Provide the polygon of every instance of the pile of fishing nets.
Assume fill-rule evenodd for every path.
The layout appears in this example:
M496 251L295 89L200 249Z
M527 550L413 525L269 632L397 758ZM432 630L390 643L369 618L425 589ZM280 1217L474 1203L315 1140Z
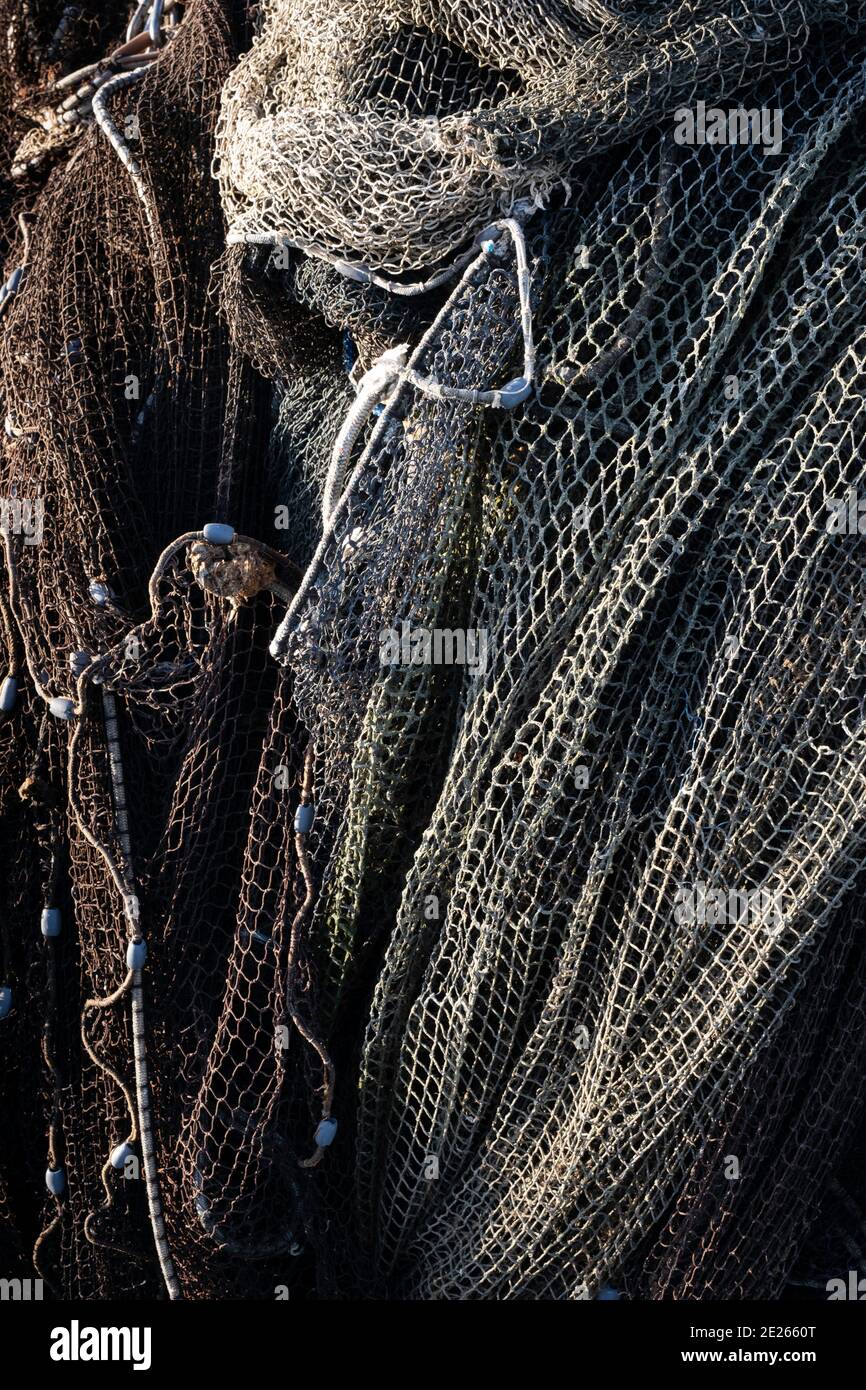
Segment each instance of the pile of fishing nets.
M866 1265L866 923L866 577L858 493L866 420L866 5L838 0L476 0L200 0L106 5L0 0L9 53L0 124L2 519L0 746L0 1268L40 1278L55 1297L505 1299L802 1297ZM753 114L737 138L707 138L706 112Z

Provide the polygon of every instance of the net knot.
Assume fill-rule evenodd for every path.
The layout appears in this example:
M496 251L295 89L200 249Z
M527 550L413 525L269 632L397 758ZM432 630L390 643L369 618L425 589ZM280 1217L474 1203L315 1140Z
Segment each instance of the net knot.
M237 539L227 545L215 545L205 541L196 542L190 549L189 561L194 577L201 588L219 597L229 599L236 605L255 596L263 590L271 588L276 579L274 564L251 542Z

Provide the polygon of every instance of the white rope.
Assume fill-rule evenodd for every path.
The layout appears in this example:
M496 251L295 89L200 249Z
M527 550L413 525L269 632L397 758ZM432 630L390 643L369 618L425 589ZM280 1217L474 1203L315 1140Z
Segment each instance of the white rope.
M407 366L400 368L392 379L392 389L368 443L346 486L337 497L327 493L323 509L324 529L316 550L282 622L278 627L269 649L275 660L283 660L291 628L318 574L328 547L369 456L380 440L405 384L409 384L424 394L440 399L496 408L511 408L526 399L531 392L535 373L535 353L532 330L529 271L522 228L516 220L509 218L495 224L488 230L508 233L514 242L524 353L523 377L501 389L488 391L443 386L432 378L420 375L412 365L422 356L466 286L496 250L494 244L486 239L480 253L465 270L458 284L418 343ZM328 481L348 460L347 456L336 462L336 446ZM355 420L356 401L338 439L338 444Z
M101 86L93 97L92 108L97 124L110 143L134 182L139 196L150 216L149 202L146 190L141 179L141 172L139 164L107 110L107 101L115 92L129 87L137 83L149 69L149 64L143 64L129 72L119 74Z
M490 229L486 228L474 238L472 248L458 257L446 267L422 281L404 281L388 279L361 262L348 262L301 240L291 239L272 233L249 233L230 232L226 239L227 245L243 245L281 247L301 251L312 259L323 261L331 266L345 278L361 283L369 283L392 294L410 297L423 295L453 280L466 265L476 256L478 245Z
M150 0L141 0L129 23L126 33L126 38L127 42L131 41L137 34L143 30L146 18L150 5Z
M456 401L472 405L508 409L526 400L531 393L535 372L535 351L533 339L530 293L530 278L523 231L519 222L511 217L492 224L488 231L510 234L514 245L524 356L522 377L499 389L480 391L476 389L443 386L433 378L419 375L409 366L402 374L402 378L424 394L439 399ZM493 244L485 247L466 272L464 280L470 276L493 251ZM420 342L413 359L417 357L441 319L441 313ZM463 284L463 279L444 308L449 309Z
M92 97L93 116L102 132L110 143L132 179L154 236L157 232L157 221L147 188L142 177L140 165L108 112L107 102L114 93L137 84L159 56L161 45L167 36L163 31L163 20L166 9L165 0L146 0L135 12L128 28L126 44L116 51L112 58L117 62L133 61L138 57L139 65L112 78L100 85ZM173 23L168 30L169 35L177 21L174 0L170 0L168 11ZM139 52L141 36L146 32L151 45Z
M390 394L406 364L408 349L405 344L384 353L358 383L357 396L336 439L323 495L322 512L323 524L327 525L341 495L350 457L358 437L374 409Z
M166 1235L151 1114L151 1100L147 1062L142 967L132 968L132 1008L133 1050L136 1084L136 1106L150 1222L162 1274L170 1300L180 1300L182 1295ZM102 689L102 700L116 821L125 860L124 873L127 883L124 907L130 942L143 943L132 871L131 847L128 829L126 792L119 738L115 697L108 689Z

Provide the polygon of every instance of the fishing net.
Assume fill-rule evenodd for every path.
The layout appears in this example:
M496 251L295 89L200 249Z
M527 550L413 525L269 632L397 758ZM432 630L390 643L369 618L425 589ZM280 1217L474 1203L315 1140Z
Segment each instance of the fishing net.
M4 647L18 702L7 693L2 783L3 1111L0 1236L9 1273L39 1271L59 1297L357 1297L429 1299L802 1297L863 1264L865 758L864 565L857 496L863 420L866 5L762 0L448 4L193 0L87 18L87 7L21 6L21 68L4 126L6 273L23 268L2 309ZM710 140L682 120L698 108L753 112L751 133ZM70 51L45 53L65 14Z

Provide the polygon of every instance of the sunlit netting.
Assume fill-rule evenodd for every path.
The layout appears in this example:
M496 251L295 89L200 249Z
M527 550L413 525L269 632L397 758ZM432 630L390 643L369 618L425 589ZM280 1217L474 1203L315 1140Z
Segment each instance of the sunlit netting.
M704 29L697 68L669 70L651 100L657 128L580 172L565 208L529 222L537 361L535 397L509 414L479 411L448 389L500 387L520 367L519 279L506 235L481 252L411 363L414 374L382 414L276 647L295 673L300 712L314 732L319 893L311 936L330 942L334 1052L359 1071L358 1101L337 1100L343 1131L324 1176L348 1247L330 1255L333 1288L345 1287L354 1260L360 1287L424 1297L578 1297L609 1281L634 1296L725 1297L781 1293L862 1105L862 924L858 898L863 832L862 564L855 539L828 531L827 517L856 481L861 412L863 42L840 28L808 32L801 6L730 11L739 44ZM353 6L340 13L364 32L353 48L306 9L272 6L262 42L229 79L219 142L222 188L235 237L305 248L376 271L425 270L530 190L530 157L506 190L428 200L429 167L415 187L388 163L401 117L376 124L380 74L394 72L405 34ZM714 102L739 94L745 106L782 109L784 148L680 146L672 140L673 108L686 99ZM380 664L380 633L407 622L413 630L460 627L487 635L485 670ZM764 913L724 922L677 919L680 892L694 885L763 896ZM597 146L613 144L596 67L570 102ZM617 116L622 137L647 116L646 83L627 79L640 98ZM466 77L457 109L484 105ZM395 95L407 131L419 110ZM333 125L335 91L352 138ZM661 47L644 36L634 67ZM371 986L366 1044L354 1061Z
M457 4L426 0L266 0L263 37L227 82L218 144L220 181L229 222L229 240L253 241L280 237L324 257L395 273L454 256L468 236L523 199L535 206L557 189L568 191L587 155L633 136L686 100L734 91L758 71L784 72L801 53L812 19L853 17L863 7L838 0L646 0L638 4L583 0L552 4L536 0L481 0Z
M0 1043L9 1062L0 1085L1 1272L42 1275L57 1296L480 1298L680 1298L805 1297L864 1263L866 699L863 539L856 526L864 405L866 5L831 2L402 4L192 1L85 13L69 53L43 56L65 7L4 5L26 21L18 103L0 125L7 277L0 332L3 527L0 635L18 701L1 692ZM781 113L780 142L679 143L676 109L701 102Z

